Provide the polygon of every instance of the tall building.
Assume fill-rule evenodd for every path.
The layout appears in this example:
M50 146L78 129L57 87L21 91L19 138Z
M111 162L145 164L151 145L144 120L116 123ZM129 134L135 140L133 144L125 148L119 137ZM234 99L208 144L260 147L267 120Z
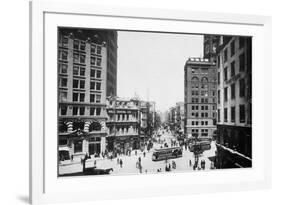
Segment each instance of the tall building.
M117 94L117 48L118 50L117 40L118 34L117 36L117 31L113 30L109 30L89 29L80 29L64 28L60 28L60 31L61 35L65 35L66 36L70 34L75 34L77 38L84 38L84 36L87 36L91 41L92 42L99 44L106 43L106 52L107 56L106 61L107 68L106 75L106 96L116 96Z
M177 131L182 132L184 131L184 117L185 119L184 114L184 102L177 102L176 105L176 127Z
M213 137L214 133L216 129L216 115L217 89L216 74L217 76L216 68L216 64L212 62L207 59L197 58L189 58L186 62L184 69L185 73L185 84L184 82L185 91L184 89L185 95L184 105L185 115L185 134L189 137Z
M219 44L220 36L212 35L204 35L204 50L203 48L204 54L204 58L206 58L210 60L212 62L216 62L217 58L217 51Z
M95 41L95 33L89 30L69 29L59 29L58 41L58 132L59 156L61 161L68 156L77 157L87 154L93 154L98 155L105 150L105 146L107 131L105 124L107 118L106 107L107 51L106 42Z
M229 37L225 36L220 38L220 44L218 52L218 68L217 72L218 80L218 122L217 151L217 168L223 168L246 167L251 167L252 163L251 159L252 157L252 131L251 127L252 121L251 122L252 114L252 96L251 92L252 76L252 66L251 59L252 45L250 37Z

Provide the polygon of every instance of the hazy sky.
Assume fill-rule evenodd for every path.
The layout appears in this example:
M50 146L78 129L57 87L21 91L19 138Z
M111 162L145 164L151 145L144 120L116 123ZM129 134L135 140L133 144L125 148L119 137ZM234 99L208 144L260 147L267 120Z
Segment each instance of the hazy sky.
M198 35L176 34L133 32L118 31L118 60L117 83L117 95L121 97L133 97L136 93L141 99L145 100L156 101L156 110L165 111L176 104L175 102L184 101L184 66L188 57L203 57L203 36Z

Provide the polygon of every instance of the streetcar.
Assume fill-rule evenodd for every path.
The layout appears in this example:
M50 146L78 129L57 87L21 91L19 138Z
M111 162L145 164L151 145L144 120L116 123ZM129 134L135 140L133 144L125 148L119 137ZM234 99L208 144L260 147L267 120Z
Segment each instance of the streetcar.
M169 159L182 157L182 148L180 147L167 147L169 148L165 148L155 149L152 155L152 161L157 161Z
M192 152L196 152L194 151L201 153L199 152L203 153L206 150L210 150L211 148L211 143L208 141L200 141L198 142L194 142L189 144L189 150Z

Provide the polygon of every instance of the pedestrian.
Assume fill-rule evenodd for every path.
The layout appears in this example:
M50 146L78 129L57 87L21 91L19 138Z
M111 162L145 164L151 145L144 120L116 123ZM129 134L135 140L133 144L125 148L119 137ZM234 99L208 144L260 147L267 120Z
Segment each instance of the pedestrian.
M169 172L171 169L171 165L169 163L168 168Z
M94 167L96 167L97 162L98 161L94 160Z
M143 155L145 158L146 153L144 150Z
M189 161L189 165L191 168L192 164L191 160L189 160Z
M139 156L138 161L141 162L141 157L140 158Z
M73 155L71 155L71 161L73 161Z
M123 162L121 158L120 161L120 166L122 169Z
M137 170L139 167L139 162L137 160L136 165Z
M119 162L119 158L117 158L117 164L119 164L120 160Z
M137 155L137 150L135 150L135 155Z

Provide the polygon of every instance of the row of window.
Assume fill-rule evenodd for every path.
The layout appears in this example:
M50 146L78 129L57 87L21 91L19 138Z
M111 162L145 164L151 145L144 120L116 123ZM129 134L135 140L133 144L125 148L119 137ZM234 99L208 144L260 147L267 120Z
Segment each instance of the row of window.
M73 49L80 51L85 51L86 49L86 42L82 40L75 39L73 42ZM91 44L91 54L96 54L100 55L101 53L101 46L95 44ZM68 39L69 41L68 37L64 36L61 38L60 39L60 44L64 47L68 47Z
M199 98L193 98L195 97L191 98L191 103L199 103ZM208 98L202 98L201 96L201 103L208 103L209 99L208 101ZM216 99L214 98L212 98L213 103L216 103Z
M85 89L85 80L83 79L73 79L73 88L81 89ZM90 90L94 90L99 91L101 90L101 82L97 81L90 81ZM67 87L67 85L68 79L66 78L61 78L60 77L59 82L60 87Z
M73 61L74 63L85 64L86 56L84 53L74 53L73 56ZM91 56L90 61L91 65L96 66L101 66L102 59L101 57L97 57ZM68 51L66 50L59 50L59 60L67 61L68 59Z
M83 92L73 92L72 97L72 101L75 102L85 102L85 93ZM99 94L95 94L91 93L90 96L90 102L93 103L100 103L101 101L101 95ZM60 91L59 96L60 103L61 102L66 102L67 100L67 92L65 91Z
M85 67L83 66L74 65L73 68L73 75L76 76L85 76ZM97 69L91 68L90 73L90 77L97 78L101 78L101 70ZM68 69L68 65L64 63L59 63L59 73L62 74L66 74Z
M233 40L230 44L230 57L232 57L235 53L236 49L235 44L235 40ZM239 49L243 48L245 44L245 38L241 37L239 37ZM229 56L228 55L228 47L226 47L224 51L224 62L226 62Z
M239 105L239 121L240 123L244 123L245 121L245 105ZM233 107L231 107L230 112L230 122L235 122L236 114L236 109L233 105ZM224 117L223 115L224 122L228 122L228 108L224 108ZM218 110L218 119L219 123L221 121L220 117L220 113L221 111L219 108Z
M199 125L199 121L191 121L191 125ZM208 121L201 121L201 125L203 126L204 125L208 125Z
M209 91L207 90L201 90L201 96L208 97L209 93ZM192 90L191 93L191 95L196 96L200 95L199 94L199 91L197 90ZM211 92L214 97L215 95L215 91L210 91L210 94Z
M239 82L239 97L245 97L246 87L245 79L240 79ZM231 99L235 99L236 98L235 83L234 83L230 85L231 93ZM225 87L224 90L224 101L227 102L228 100L228 87ZM218 90L218 104L220 104L220 90Z
M77 106L73 106L72 109L72 115L75 116L84 116L85 114L85 107L79 106L81 107ZM101 108L98 108L90 107L90 111L89 115L94 116L100 116L101 112ZM60 115L63 116L67 115L67 114L69 107L67 106L61 106L60 109Z
M199 74L199 73L207 75L208 73L208 68L202 67L201 69L197 67L192 67L191 70L192 74Z
M199 133L199 129L192 129L191 132L194 133ZM208 133L208 129L200 129L201 131L201 133Z
M201 112L201 117L204 118L208 118L208 113L206 112ZM191 116L198 117L199 117L199 113L197 112L193 112L192 111Z
M209 108L209 106L207 105L203 106L201 106L201 110L208 110ZM190 107L192 108L190 109L195 110L199 110L199 106L198 105L194 106L196 105ZM215 110L215 106L213 106L213 110Z

